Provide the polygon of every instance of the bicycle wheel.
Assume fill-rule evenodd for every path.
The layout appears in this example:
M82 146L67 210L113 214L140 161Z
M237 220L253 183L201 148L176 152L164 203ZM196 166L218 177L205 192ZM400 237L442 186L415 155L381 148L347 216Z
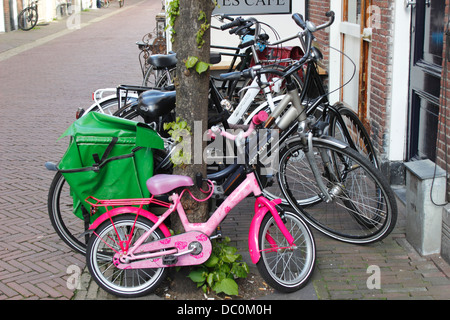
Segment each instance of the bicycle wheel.
M306 224L294 213L288 212L284 213L284 222L288 230L294 238L295 249L286 249L289 245L286 239L277 226L272 215L268 212L263 220L259 232L259 249L261 253L261 257L257 264L257 267L262 277L275 289L282 292L292 292L300 289L306 284L312 275L315 263L315 244L313 236Z
M100 102L99 101L99 106L94 106L91 110L90 108L89 112L99 112L104 113L110 115L114 115L118 112L119 108L119 100L116 95L115 95L108 98L104 98L106 99ZM133 98L127 97L129 98L122 97L120 103L120 107L122 108L127 105L137 102L137 98Z
M353 111L342 104L338 104L335 108L341 117L335 114L331 114L330 125L330 135L340 140L348 143L350 138L353 141L354 149L366 158L377 168L379 167L376 153L368 133L358 116ZM347 129L347 133L343 132Z
M48 199L48 211L50 220L53 227L60 238L72 249L84 255L86 252L86 243L85 239L80 239L79 235L85 231L85 226L84 221L76 216L73 211L74 205L69 186L62 174L58 171L53 179L49 190Z
M152 228L153 224L151 221L141 216L137 216L130 214L113 217L112 222L108 220L103 223L95 230L95 234L89 240L86 256L87 265L91 275L98 285L106 291L117 296L130 298L142 296L147 294L154 290L165 278L168 272L167 268L137 269L120 269L115 266L113 259L116 254L122 252L119 243L127 239L138 240L141 235ZM157 228L148 238L144 243L146 243L164 238L162 231Z
M313 140L313 153L323 181L332 200L328 202L322 200L321 193L304 151L305 147L300 141L292 143L281 152L279 170L277 176L282 191L291 206L312 226L323 233L331 237L345 242L361 244L370 243L381 240L393 230L397 219L397 207L395 197L390 187L379 171L366 159L350 147L341 148L330 142L322 140Z
M36 9L31 7L28 7L21 11L18 17L18 27L23 30L26 31L30 30L36 26L38 19L38 13Z
M173 83L173 79L175 78L176 74L176 68L172 68L172 69L163 72L162 76L156 81L156 87L158 88L162 88L166 86L174 84Z
M157 80L156 79L157 74L152 65L150 65L147 69L144 76L142 84L142 86L147 87L155 87L156 85Z

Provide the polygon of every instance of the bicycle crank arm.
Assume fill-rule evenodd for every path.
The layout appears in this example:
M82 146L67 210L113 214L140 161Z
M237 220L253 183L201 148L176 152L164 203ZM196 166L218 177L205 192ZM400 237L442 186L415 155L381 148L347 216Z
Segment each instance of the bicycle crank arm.
M197 231L192 231L144 244L134 250L135 254L131 255L127 255L123 253L116 253L113 259L117 268L122 269L135 269L156 268L178 266L198 265L204 263L210 256L212 252L212 245L208 236L201 232Z

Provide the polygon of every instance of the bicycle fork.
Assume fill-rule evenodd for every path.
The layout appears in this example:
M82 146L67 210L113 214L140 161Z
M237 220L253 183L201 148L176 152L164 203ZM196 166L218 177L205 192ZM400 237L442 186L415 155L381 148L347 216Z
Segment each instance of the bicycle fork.
M259 233L262 221L269 210L272 215L275 222L288 243L289 247L282 248L277 245L273 238L271 238L270 234L266 235L266 240L271 245L270 251L275 251L285 249L295 250L297 248L294 242L294 239L285 225L275 206L281 203L281 199L277 199L270 201L264 197L261 196L256 199L255 204L255 215L251 223L250 227L248 243L250 256L253 263L256 264L259 260L261 256L261 253L259 241Z
M312 171L320 192L319 196L327 203L332 202L334 198L344 193L344 188L340 182L339 184L340 179L336 174L333 168L333 163L327 151L321 148L319 149L320 157L325 168L326 172L329 177L330 181L334 182L333 186L330 188L327 187L323 179L323 177L318 167L316 159L314 155L313 147L312 142L313 136L312 132L308 132L307 135L302 135L302 141L307 147L305 151L305 154Z

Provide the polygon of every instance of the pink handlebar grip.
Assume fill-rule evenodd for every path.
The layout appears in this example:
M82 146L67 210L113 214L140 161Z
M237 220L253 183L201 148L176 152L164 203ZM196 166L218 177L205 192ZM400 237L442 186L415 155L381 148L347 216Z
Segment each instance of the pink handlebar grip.
M267 112L263 111L260 111L259 113L254 116L252 120L255 125L257 125L264 122L268 119L268 115Z

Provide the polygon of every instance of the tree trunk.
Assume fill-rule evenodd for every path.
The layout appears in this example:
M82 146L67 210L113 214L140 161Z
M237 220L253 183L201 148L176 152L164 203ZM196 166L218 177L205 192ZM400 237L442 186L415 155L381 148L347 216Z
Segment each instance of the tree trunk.
M173 47L178 56L177 73L175 81L176 89L176 115L188 123L191 129L191 163L185 166L175 166L174 174L190 175L195 182L195 175L200 172L206 178L206 165L203 161L202 156L206 144L201 137L207 128L208 112L209 70L200 74L196 72L195 68L187 69L185 64L189 56L197 57L201 61L209 63L210 47L210 35L209 27L203 35L204 44L199 48L196 38L197 34L205 20L199 20L202 11L207 19L207 23L210 24L211 14L214 7L211 0L179 0L179 14L174 23ZM182 203L190 222L205 222L208 217L208 207L207 202L197 202L188 195L183 196ZM183 231L179 219L172 219L172 229L176 232ZM204 198L204 194L200 193L195 186L191 191L197 197Z

